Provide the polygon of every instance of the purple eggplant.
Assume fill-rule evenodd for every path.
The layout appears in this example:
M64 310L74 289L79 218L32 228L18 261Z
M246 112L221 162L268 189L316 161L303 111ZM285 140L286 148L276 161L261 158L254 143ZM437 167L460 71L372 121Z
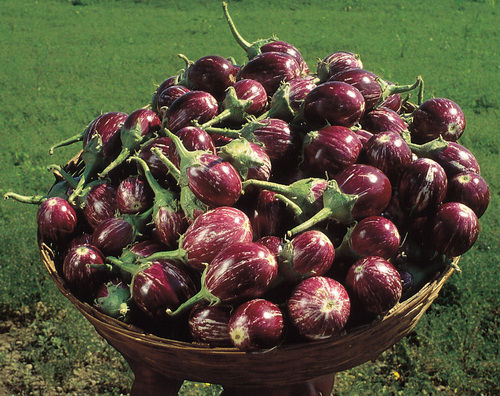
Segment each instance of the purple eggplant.
M162 120L165 111L175 100L186 93L191 91L190 89L181 85L171 85L173 86L166 87L155 96L152 108L158 115Z
M129 286L119 280L112 280L101 284L97 291L93 304L98 310L114 318L127 322L129 319L130 307L129 303L131 295Z
M401 278L396 268L386 260L380 257L374 256L368 256L357 261L352 265L348 272L345 283L347 288L360 302L365 310L373 314L378 315L384 314L392 308L399 302L402 292L402 287Z
M401 238L398 230L395 224L388 219L380 216L370 216L361 220L348 231L341 246L338 249L339 256L344 255L358 259L370 256L378 256L387 259L392 258L397 252L400 246Z
M211 305L221 303L230 303L237 300L256 298L262 296L269 288L277 276L278 266L274 255L263 245L252 242L237 242L228 246L213 258L203 272L201 283L201 290L194 296L183 304L176 310L168 313L175 315L201 301L207 300Z
M450 179L448 179L448 184L446 200L452 202L459 202L464 204L473 210L478 218L482 216L488 207L490 199L490 191L487 182L478 174L469 171L460 173L457 174Z
M172 249L177 243L178 238L186 231L188 224L185 218L179 203L177 195L170 190L163 188L153 176L145 161L138 157L131 157L131 159L136 161L140 166L150 188L154 195L154 200L152 218L155 225L158 237L163 244Z
M186 69L179 83L180 85L184 85L194 90L203 91L208 92L220 102L225 96L226 89L233 85L236 81L236 75L239 69L228 60L218 55L208 55L198 59L194 63L190 61L183 55L178 55L186 61Z
M116 196L117 190L108 182L104 182L92 186L87 194L86 193L85 206L83 212L87 222L93 229L103 221L113 217L118 209Z
M176 99L167 110L165 115L167 119L166 126L170 131L175 132L184 127L191 125L194 120L201 124L205 123L217 115L219 107L217 101L210 93L202 91L190 91Z
M106 158L112 158L117 155L120 149L119 146L119 135L120 129L128 115L122 112L109 112L100 115L91 122L83 132L51 146L50 153L52 154L55 148L72 144L79 141L83 141L83 147L87 146L95 135L98 134L101 136L101 140L103 152Z
M150 318L154 320L160 320L166 318L165 310L169 309L175 309L191 297L196 293L196 287L191 277L188 272L179 266L167 260L153 260L140 265L125 263L110 257L106 259L111 262L115 268L130 274L132 279L130 287L132 299L139 308L143 312Z
M146 224L150 219L152 212L152 207L143 213L131 215L125 215L121 218L116 217L105 220L95 227L92 236L92 244L101 250L106 256L113 255L119 255L125 247L129 245L135 241L138 235L144 231Z
M401 94L397 93L388 96L380 105L380 107L383 107L394 111L397 113L399 113L402 107L403 101ZM387 82L388 84L392 84L393 83Z
M315 276L304 280L296 286L287 303L287 310L292 323L297 329L301 336L310 340L317 340L329 338L340 333L344 328L349 318L351 305L348 293L342 284L331 278L319 276Z
M264 39L258 40L252 43L250 43L244 39L238 31L227 9L227 3L223 2L222 6L223 6L224 15L233 36L242 49L246 52L249 59L252 59L259 54L269 52L278 52L288 54L298 63L302 74L309 74L309 69L299 50L291 44L283 41L277 40L276 38Z
M150 208L153 202L152 191L146 182L139 176L130 176L120 182L116 190L116 205L121 214L133 214L145 211Z
M134 111L126 118L123 125L120 130L121 147L121 151L117 157L102 171L98 174L100 178L104 178L114 169L126 160L129 155L139 149L140 145L153 136L154 133L159 131L162 125L160 118L150 109L142 108Z
M305 119L310 123L312 127L321 127L326 124L350 127L359 122L365 110L365 100L362 94L353 86L344 82L334 81L330 81L322 84L311 90L305 98L303 112Z
M238 172L243 181L248 179L263 180L269 180L271 173L271 160L264 149L260 146L250 142L243 138L233 140L219 149L218 154L222 159L231 163Z
M331 268L335 255L335 250L333 244L327 236L322 232L318 230L309 230L297 235L290 241L284 244L279 256L279 276L288 281L297 282L308 277L324 275Z
M359 164L353 164L336 175L335 178L341 191L346 194L356 194L358 198L352 210L353 219L359 220L366 217L380 214L388 205L391 199L392 191L389 180L385 174L378 169L369 165Z
M454 141L458 140L464 131L466 123L464 114L460 107L454 102L446 98L432 98L421 104L412 114L413 117L409 127L412 137L416 143L422 143L432 140L441 136L448 141Z
M290 213L285 202L275 197L276 193L268 190L262 189L258 194L253 212L250 218L253 231L256 237L275 236L284 234L286 230L293 225L293 219L290 218Z
M267 106L268 102L267 98L267 94L264 88L261 83L255 80L249 79L243 79L236 82L233 86L237 96L241 100L247 100L251 101L251 105L246 109L246 113L254 116L258 116L264 111Z
M282 239L276 236L268 235L260 238L255 242L261 244L269 249L269 250L277 259L279 262L279 255L280 253L283 249L283 244Z
M242 351L249 352L276 347L280 342L282 338L284 327L283 315L279 307L275 304L267 300L258 298L246 302L237 307L231 315L228 326L228 330L231 342L238 349Z
M42 241L49 243L50 242L58 243L63 242L71 237L75 231L78 220L76 212L67 200L57 197L52 197L42 202L39 206L37 214L37 221L38 231Z
M304 166L313 176L320 176L326 173L331 177L348 166L356 162L361 151L362 147L362 143L355 133L343 126L327 126L317 131L309 132L305 139L303 149Z
M397 185L401 174L406 167L412 162L412 151L401 135L396 132L389 131L385 132L380 132L372 136L365 145L364 155L363 159L366 164L373 166L381 170L389 179L393 185Z
M441 205L433 217L431 223L430 232L432 236L431 241L433 247L440 253L450 257L460 256L471 248L477 239L479 231L479 226L478 219L474 211L464 204L456 202L448 202Z
M100 250L96 247L91 245L82 245L69 250L64 259L62 267L62 274L71 291L77 296L86 300L93 298L99 287L106 279L108 275L104 261L104 257Z
M158 105L158 97L162 91L163 92L166 89L170 87L178 84L180 77L179 75L175 75L170 77L166 79L160 84L157 87L154 93L153 94L151 104L151 108L160 116L161 116L160 111L160 107L162 107Z
M216 153L216 148L209 134L202 129L194 126L187 126L176 132L176 134L182 142L185 148L190 151L203 150L211 153L215 155ZM175 144L170 144L168 152L168 157L178 169L180 166L180 159Z
M231 340L229 336L228 326L231 314L232 307L228 305L217 305L213 306L204 304L198 304L191 310L188 321L189 329L191 335L195 342L207 344L211 346L231 346Z
M199 200L210 207L225 206L231 206L239 199L242 190L241 179L237 171L229 162L225 161L221 158L206 151L188 151L183 144L179 137L167 130L167 134L172 140L180 157L180 163L178 179L181 189L182 196L182 190L189 189L194 195ZM181 196L181 205L183 205L183 200Z
M378 77L374 74L368 71L361 69L347 69L339 72L330 77L328 81L340 81L354 86L363 96L365 100L365 111L368 112L378 103L382 95L382 88L378 81Z
M400 116L395 111L385 107L379 107L366 113L360 121L362 128L375 134L387 131L392 131L401 134L409 127Z
M421 158L409 164L402 173L398 188L400 204L412 217L425 214L433 211L445 198L447 187L447 179L446 174L442 167L436 162L427 158Z
M238 80L247 79L252 79L261 83L269 97L273 95L279 87L282 81L286 82L301 76L301 69L299 64L294 57L286 53L278 52L264 52L255 56L242 67L239 72L237 78Z
M432 141L419 147L418 155L432 159L441 165L449 178L450 178L459 173L468 171L479 174L480 172L480 167L478 161L470 150L456 142L447 142L444 145L441 139L441 144L438 146ZM424 151L421 149L427 147ZM414 147L411 148L416 151Z
M208 263L222 250L226 247L235 243L252 241L253 234L250 222L246 214L238 209L231 207L217 207L198 216L188 228L180 240L179 247L177 250L156 253L150 257L146 257L143 261L155 259L177 259L187 264L189 267L199 271L204 268L204 263Z
M363 69L363 64L359 55L346 51L336 51L326 57L318 63L317 72L319 78L321 82L324 82L334 75L342 71L350 69Z

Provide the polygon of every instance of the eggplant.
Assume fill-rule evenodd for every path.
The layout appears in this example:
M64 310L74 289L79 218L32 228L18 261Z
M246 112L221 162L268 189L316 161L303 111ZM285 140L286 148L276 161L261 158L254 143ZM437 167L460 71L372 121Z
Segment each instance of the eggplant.
M38 232L42 241L48 243L61 243L69 239L74 233L77 227L78 219L76 212L67 200L57 197L51 197L42 202L38 207L37 216L37 222Z
M457 174L450 179L448 179L448 186L447 190L446 201L455 202L459 202L464 204L473 210L478 218L482 216L488 207L490 199L490 191L487 182L478 174L468 171L470 172L462 172Z
M269 288L277 276L278 268L275 257L265 246L252 242L237 242L228 246L212 259L203 272L201 283L201 289L197 294L174 310L167 310L168 314L174 316L189 308L200 301L207 301L212 305L222 303L231 303L238 300L257 298L263 295Z
M331 177L348 166L355 163L357 160L362 148L362 143L356 134L346 127L338 126L327 126L317 131L309 132L305 138L303 148L304 168L313 176L322 176L326 173Z
M276 198L276 193L270 190L262 189L258 193L254 208L250 217L253 231L256 237L274 236L283 235L293 224L293 219L290 218L290 213L285 202L278 198Z
M102 283L98 289L93 304L94 307L107 315L125 322L129 322L130 306L130 298L131 296L129 287L119 279L115 279L110 281Z
M432 98L422 103L412 114L413 117L409 127L412 137L416 143L422 143L430 141L440 136L447 141L457 141L462 135L465 129L466 123L464 114L459 105L447 98Z
M479 231L479 226L478 219L474 211L464 204L456 202L448 202L441 205L433 217L431 222L430 231L432 235L432 245L436 251L449 257L453 257L460 256L471 248L477 239Z
M324 82L334 75L342 71L352 69L363 69L363 64L359 55L351 52L345 51L337 51L330 54L318 63L317 67L317 71L318 77L322 83Z
M172 104L175 100L186 93L191 91L190 89L181 85L174 85L167 87L157 93L154 99L152 108L162 120L165 112Z
M376 315L383 315L396 305L400 300L402 293L402 286L400 274L392 264L383 258L375 256L368 256L357 261L350 267L345 281L347 289L360 301L364 309L369 312Z
M216 148L209 134L199 127L191 126L187 126L176 132L176 134L182 142L185 148L189 151L203 150L204 151L209 152L215 155L216 153ZM178 168L180 167L180 157L177 151L175 144L170 143L168 153L168 157L173 164ZM171 142L172 142L170 138L166 138Z
M360 121L362 128L375 134L387 131L392 131L401 134L408 129L408 126L404 120L399 116L397 112L386 107L381 106L366 113Z
M153 200L153 192L141 176L130 176L120 182L116 190L116 205L121 214L135 214L146 210L151 207Z
M228 325L228 330L231 342L237 348L242 351L249 352L276 347L280 342L282 338L284 327L283 315L280 309L276 304L264 299L258 298L246 302L237 307L230 317Z
M84 215L87 222L91 227L93 229L99 225L103 221L114 217L117 210L118 209L116 196L117 192L115 187L114 187L108 182L104 182L92 186L87 193L85 200L85 206L83 210Z
M287 302L287 308L288 314L292 323L297 329L301 336L309 340L319 340L329 338L340 333L344 329L349 317L351 304L349 296L346 290L342 284L331 278L320 276L315 276L304 280L295 287Z
M106 268L104 256L98 248L92 245L82 245L70 249L64 258L62 269L62 273L63 277L71 291L78 297L88 301L94 297L100 285L107 279L108 275Z
M228 326L232 310L232 306L222 304L213 306L205 304L198 304L191 309L188 320L189 331L191 336L195 342L208 344L213 347L217 346L222 347L231 345L231 340L229 334Z
M205 123L217 115L219 108L217 100L209 92L199 91L194 90L186 93L175 100L167 110L165 114L166 120L167 118L166 126L170 131L175 132L184 127L190 126L193 121L196 121L201 124Z
M303 115L307 122L313 127L323 127L325 124L351 127L359 121L364 113L365 109L365 100L361 93L353 86L344 82L335 81L331 81L322 84L311 90L304 100Z

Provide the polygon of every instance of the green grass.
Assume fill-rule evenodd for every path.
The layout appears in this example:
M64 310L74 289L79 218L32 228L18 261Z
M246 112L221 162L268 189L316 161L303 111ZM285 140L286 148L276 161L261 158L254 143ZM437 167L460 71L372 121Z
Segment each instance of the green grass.
M276 34L280 39L291 42L300 49L312 70L317 60L336 50L349 50L360 54L366 68L394 82L408 83L421 74L425 80L426 96L447 97L459 103L466 115L467 127L461 142L474 152L481 165L481 170L491 189L491 205L481 220L481 232L476 246L461 259L462 274L453 274L440 296L410 336L386 352L378 359L338 375L335 390L340 395L369 394L498 394L499 280L499 174L498 170L500 97L498 89L500 67L498 23L499 10L494 1L382 1L354 0L327 2L317 0L301 1L250 1L230 1L230 12L243 35L251 40ZM0 193L12 190L27 194L45 192L54 179L44 168L50 163L65 163L78 147L62 148L52 158L48 154L48 145L82 130L99 113L109 111L131 111L149 102L156 83L178 72L184 63L175 55L182 52L192 60L207 54L231 55L243 63L245 56L234 42L223 19L219 1L49 1L4 0L0 20ZM131 383L131 375L121 357L101 340L91 327L59 293L43 269L36 245L35 207L8 201L0 203L0 320L14 320L18 327L31 327L35 338L23 342L21 361L34 366L31 374L21 370L17 380L11 379L11 387L27 393L33 376L70 391L75 369L89 370L100 383L99 394L114 394L127 391ZM182 391L184 395L219 394L220 387L186 383ZM93 367L88 363L92 354L110 363ZM10 357L0 349L0 368Z

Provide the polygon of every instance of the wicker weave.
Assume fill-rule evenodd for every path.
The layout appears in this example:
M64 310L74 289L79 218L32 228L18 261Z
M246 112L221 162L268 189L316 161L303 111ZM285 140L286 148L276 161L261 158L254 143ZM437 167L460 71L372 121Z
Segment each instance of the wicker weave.
M349 369L375 358L410 332L437 296L443 285L454 270L450 267L423 286L419 292L408 299L398 304L381 319L364 326L356 328L345 334L325 340L284 345L270 351L255 353L245 353L232 348L216 348L167 339L144 333L141 329L104 315L88 304L80 301L70 293L56 269L51 250L42 243L40 249L44 265L58 288L75 306L107 341L125 356L134 360L139 360L161 374L173 379L182 379L223 384L227 386L243 387L276 386L304 382L316 377Z

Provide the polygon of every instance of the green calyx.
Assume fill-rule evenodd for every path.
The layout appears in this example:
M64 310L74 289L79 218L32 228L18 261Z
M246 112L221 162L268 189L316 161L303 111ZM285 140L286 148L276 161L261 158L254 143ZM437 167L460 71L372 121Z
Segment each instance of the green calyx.
M378 82L382 90L382 95L375 107L380 106L389 96L394 94L403 93L419 88L419 92L423 90L423 80L421 76L417 76L415 83L406 85L396 85L388 83L382 79L377 77L376 81Z
M282 82L277 90L271 98L270 109L258 118L260 120L267 118L277 118L286 120L291 119L296 115L290 104L290 84L287 82Z
M449 142L445 140L441 135L439 137L421 145L413 143L407 141L408 144L411 150L419 157L432 158L438 153L447 148L449 144Z
M222 159L231 163L237 170L243 181L247 179L248 170L253 167L259 167L266 164L259 158L254 150L253 150L249 141L243 138L232 140L232 141L220 148L218 154Z
M307 230L319 223L325 220L329 219L337 221L339 223L348 225L353 223L352 210L359 197L356 195L343 193L338 186L336 180L329 180L323 195L323 208L317 212L307 220L287 232L287 236L290 237Z
M231 120L240 123L246 120L250 116L246 111L253 103L253 101L249 99L239 99L237 96L236 91L233 87L229 87L226 92L225 98L222 104L224 109L222 112L215 117L205 123L201 125L196 125L203 129L207 128L211 126L219 123L225 120Z

